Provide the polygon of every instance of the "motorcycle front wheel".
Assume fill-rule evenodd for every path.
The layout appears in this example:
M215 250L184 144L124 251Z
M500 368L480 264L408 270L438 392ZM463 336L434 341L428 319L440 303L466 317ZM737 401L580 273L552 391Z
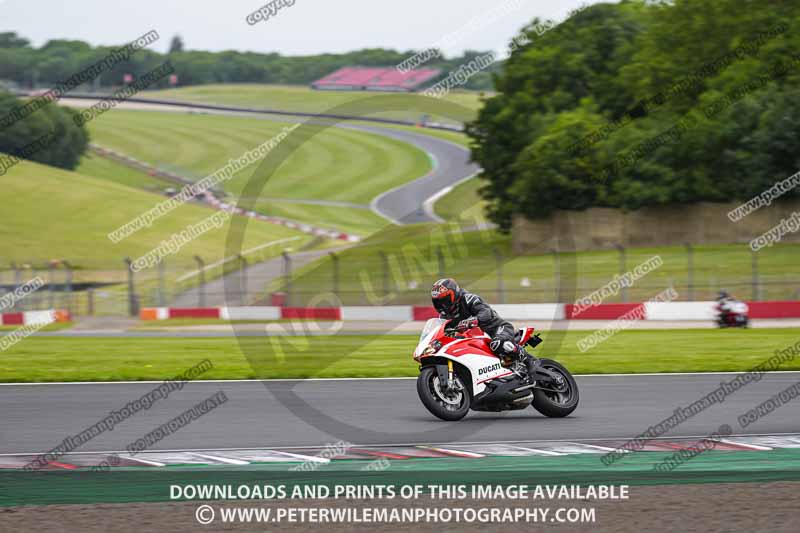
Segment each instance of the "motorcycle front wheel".
M534 388L533 393L532 407L544 415L550 417L565 417L572 413L577 407L579 402L579 396L577 384L570 372L562 365L555 361L547 359L540 359L540 365L560 377L558 382L542 383L542 388Z
M445 383L440 383L437 371L434 366L427 366L422 369L417 380L417 390L419 397L423 404L434 416L447 421L457 421L464 417L469 410L471 401L467 390L461 378L455 372L454 381L460 390L446 390Z

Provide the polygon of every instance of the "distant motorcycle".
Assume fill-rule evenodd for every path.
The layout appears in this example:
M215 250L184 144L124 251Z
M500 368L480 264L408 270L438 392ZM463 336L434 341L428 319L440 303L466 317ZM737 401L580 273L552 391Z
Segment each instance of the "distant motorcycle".
M499 411L524 409L529 406L549 417L564 417L576 410L579 400L577 383L568 370L558 362L548 359L538 359L532 376L528 376L526 365L520 361L502 360L494 354L489 345L490 337L474 324L467 328L459 330L448 327L450 321L434 317L425 324L413 357L420 365L420 373L417 382L417 392L424 406L436 417L449 421L457 421L464 417L470 409L477 411ZM515 339L520 346L534 347L543 341L538 335L533 336L533 328L524 328L518 331Z
M731 327L748 327L749 323L749 306L744 302L730 299L718 302L716 306L717 316L717 323L720 328Z

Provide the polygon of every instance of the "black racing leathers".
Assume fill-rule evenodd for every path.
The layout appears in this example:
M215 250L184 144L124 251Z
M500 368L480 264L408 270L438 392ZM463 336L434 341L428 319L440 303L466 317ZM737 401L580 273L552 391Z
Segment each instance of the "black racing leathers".
M495 354L501 357L507 355L514 355L518 352L515 340L515 331L513 325L499 316L496 311L487 304L477 295L465 291L458 303L458 312L456 316L442 316L452 320L453 325L460 321L475 317L480 328L492 338L490 345Z

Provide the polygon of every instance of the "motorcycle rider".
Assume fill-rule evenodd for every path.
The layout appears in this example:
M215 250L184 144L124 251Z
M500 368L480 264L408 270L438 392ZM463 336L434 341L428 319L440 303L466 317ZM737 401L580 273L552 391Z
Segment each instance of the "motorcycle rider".
M495 355L502 359L511 358L521 362L526 365L529 377L533 375L536 359L525 351L516 341L514 326L509 322L504 320L487 304L477 295L466 291L459 286L456 281L450 278L445 278L437 281L432 285L431 296L433 305L441 318L459 322L457 329L467 330L473 317L477 320L477 326L491 337L490 346Z
M717 309L721 318L725 318L732 309L732 304L737 301L726 291L721 289L718 293L716 301Z

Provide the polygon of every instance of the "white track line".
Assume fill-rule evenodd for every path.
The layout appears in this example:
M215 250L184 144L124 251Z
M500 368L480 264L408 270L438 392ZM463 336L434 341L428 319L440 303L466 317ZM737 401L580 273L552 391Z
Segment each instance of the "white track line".
M451 192L454 188L478 175L482 171L478 171L468 176L464 177L436 192L425 200L422 205L425 213L439 223L445 222L442 218L437 215L434 210L435 203L444 196Z
M241 460L205 454L195 452L191 452L191 455L201 458L206 459L213 460L224 463L236 465L247 465L251 463Z
M774 449L771 447L747 443L743 443L729 440L725 439L720 439L720 442L731 445L736 446L740 446L745 448L749 448L753 450L764 451L769 451Z
M541 440L487 441L451 442L436 444L423 444L411 442L399 443L364 444L355 444L351 447L358 448L409 447L441 446L448 447L467 445L486 445L543 444L554 443L558 444L571 443L584 444L588 442L625 441L631 440L630 435L620 437L605 437L565 440ZM311 450L323 450L329 447L324 445L309 445L307 446L284 446L243 447L179 449L152 449L145 453L177 453L243 451L275 451L304 459L308 458L323 462L328 460L319 457L299 455L281 451L294 449ZM780 433L733 434L727 438L772 437L778 437L785 436L800 437L800 433L794 432ZM679 435L653 438L648 440L663 440L670 441L678 439L697 439L708 438L707 434L702 435ZM113 450L93 451L69 452L69 455L116 454L125 455L127 451ZM38 455L50 452L47 450L38 452L28 452L0 453L0 457L26 455Z
M542 450L529 448L515 445L511 445L510 447L531 452L533 452L538 455L558 456L567 455L563 453L546 450Z
M166 464L164 463L132 456L128 455L119 455L120 459L124 459L132 461L140 462L152 466L165 466ZM89 452L77 452L73 454L82 453L91 453ZM107 453L105 452L98 452L101 453ZM72 452L69 453L72 455Z
M247 383L270 382L306 382L361 381L392 380L417 380L415 376L400 377L348 378L344 377L334 378L276 378L254 379L240 379L192 380L187 383ZM750 371L721 371L719 372L691 372L657 373L607 374L572 374L577 377L624 377L661 376L665 377L676 376L740 375ZM126 384L161 384L165 381L156 381L144 380L142 381L117 381L53 382L2 382L0 386L61 385L103 385ZM798 370L787 370L785 371L770 371L766 374L800 374Z

